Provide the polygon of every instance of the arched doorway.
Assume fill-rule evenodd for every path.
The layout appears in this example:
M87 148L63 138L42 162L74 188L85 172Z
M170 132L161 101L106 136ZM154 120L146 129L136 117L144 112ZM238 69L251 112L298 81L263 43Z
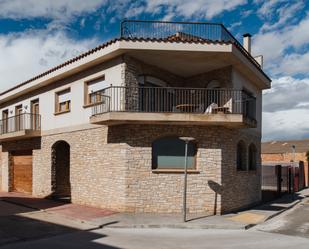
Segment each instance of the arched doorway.
M67 142L63 141L57 141L52 147L52 197L60 200L67 201L71 201L71 194L70 171L70 146Z

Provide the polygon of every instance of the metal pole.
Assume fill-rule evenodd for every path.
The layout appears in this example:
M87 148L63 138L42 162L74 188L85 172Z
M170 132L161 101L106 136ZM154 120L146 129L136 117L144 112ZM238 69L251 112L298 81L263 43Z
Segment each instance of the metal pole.
M295 145L292 145L292 162L295 162L295 153L296 149L295 151L296 147Z
M190 141L186 140L185 143L185 159L184 176L184 183L183 200L183 222L186 222L186 214L187 206L186 208L187 204L186 201L187 197L186 199L187 193L187 159L188 143Z

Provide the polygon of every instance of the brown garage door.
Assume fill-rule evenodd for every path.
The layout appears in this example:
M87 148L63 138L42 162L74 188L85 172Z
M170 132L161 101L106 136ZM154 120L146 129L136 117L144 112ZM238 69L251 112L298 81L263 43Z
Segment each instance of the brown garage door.
M30 151L24 151L22 152L18 152L12 153L12 157L13 179L13 191L27 193L31 193L32 191L32 152Z

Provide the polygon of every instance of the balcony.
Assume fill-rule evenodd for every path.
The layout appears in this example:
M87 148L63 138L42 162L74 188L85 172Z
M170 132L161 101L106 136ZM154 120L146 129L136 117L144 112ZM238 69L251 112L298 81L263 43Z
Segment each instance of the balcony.
M4 119L0 120L0 141L7 141L21 139L36 137L42 136L41 135L41 116L38 114L27 113L24 113Z
M95 104L92 108L92 115L90 119L91 123L95 124L114 125L130 123L169 124L194 125L221 125L231 127L256 127L255 111L256 109L256 99L243 91L228 89L183 88L163 87L120 87L112 86L103 90L102 102Z
M223 24L219 23L195 22L173 22L161 21L129 20L125 20L121 22L120 33L120 37L123 38L151 40L153 39L157 40L176 41L180 41L199 42L206 43L209 41L221 43L231 43L235 45L243 54L247 56L252 63L258 68L262 67L241 44L228 30Z
M194 40L198 41L202 39L207 40L229 42L237 42L236 38L225 28L223 24L219 23L195 22L176 22L158 21L136 20L125 20L121 22L121 38L134 38L138 39L142 38L147 39L173 39L178 38L174 34L183 34L185 39L194 41Z

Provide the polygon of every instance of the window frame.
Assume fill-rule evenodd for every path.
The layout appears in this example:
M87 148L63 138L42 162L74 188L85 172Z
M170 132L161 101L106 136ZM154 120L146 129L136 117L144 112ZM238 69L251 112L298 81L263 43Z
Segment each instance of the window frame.
M9 128L8 126L9 122L8 123L9 117L9 109L5 109L3 110L2 111L2 122L1 133L4 134L2 133L7 133Z
M104 88L91 93L88 93L89 85L93 83L93 82L98 80L102 78L103 78L105 82L105 78L106 80L105 74L103 74L85 81L84 82L84 106L82 107L89 107L98 104L103 103L103 99L102 97L101 101L96 101L92 103L91 100L91 95L93 94L97 94L101 92L101 95L103 95L105 91L104 92Z
M180 172L184 172L184 166L183 164L183 168L179 167L161 167L157 164L156 166L155 164L155 160L154 143L162 139L177 139L180 141L181 141L178 136L163 136L165 137L160 137L156 139L152 142L151 149L152 149L151 153L152 157L151 164L151 169L154 173L158 172L175 173ZM195 141L191 141L188 143L191 143L194 147L193 165L194 166L190 167L188 165L187 171L190 173L198 173L197 164L197 159L198 143ZM185 147L183 147L183 156L184 158L185 151Z
M54 114L56 115L70 112L71 110L71 99L66 101L59 102L59 97L62 93L67 92L71 93L71 89L70 87L68 88L62 89L56 92L55 93L55 112ZM67 107L66 109L61 111L61 104L65 104Z

